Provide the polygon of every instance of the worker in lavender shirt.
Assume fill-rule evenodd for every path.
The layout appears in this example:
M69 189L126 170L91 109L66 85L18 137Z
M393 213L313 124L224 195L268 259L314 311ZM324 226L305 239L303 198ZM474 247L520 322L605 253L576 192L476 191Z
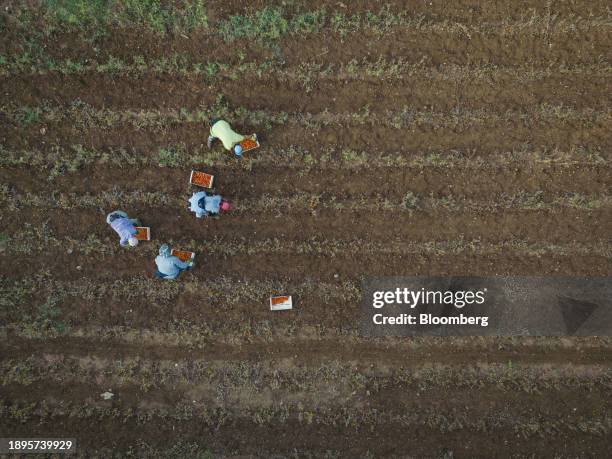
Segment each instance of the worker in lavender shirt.
M130 219L126 213L122 211L114 211L107 215L107 223L120 235L120 245L125 246L128 244L134 248L138 243L138 239L134 236L138 233L134 225L139 225L139 221L136 219Z

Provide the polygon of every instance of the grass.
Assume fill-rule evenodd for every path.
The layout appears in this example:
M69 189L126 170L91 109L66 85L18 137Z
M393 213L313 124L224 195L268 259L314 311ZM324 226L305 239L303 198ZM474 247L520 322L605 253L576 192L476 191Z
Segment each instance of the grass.
M46 14L46 19L49 29L47 33L52 32L54 27L83 30L88 32L95 31L95 36L107 33L109 27L113 24L118 24L124 27L137 26L143 26L156 33L164 35L169 32L187 33L197 29L206 29L208 25L208 19L203 0L185 0L174 3L169 3L158 0L43 0L43 7Z

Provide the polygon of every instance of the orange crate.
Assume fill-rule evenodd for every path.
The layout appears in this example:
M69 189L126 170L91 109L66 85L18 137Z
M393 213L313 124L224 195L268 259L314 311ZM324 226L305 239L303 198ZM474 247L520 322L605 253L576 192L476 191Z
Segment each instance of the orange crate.
M272 311L285 310L292 309L292 296L278 296L276 297L270 297L270 307Z
M242 141L241 140L240 145L241 147L243 152L245 152L258 148L260 145L258 141L250 139L246 139Z
M190 183L194 185L200 186L206 188L211 188L213 184L214 180L214 176L203 172L196 171L192 171L190 177Z
M134 227L137 231L136 236L135 234L136 239L140 240L141 241L149 241L151 240L151 236L150 227Z
M171 256L175 256L184 262L193 262L193 261L195 257L195 253L190 251L186 251L173 249L171 251Z

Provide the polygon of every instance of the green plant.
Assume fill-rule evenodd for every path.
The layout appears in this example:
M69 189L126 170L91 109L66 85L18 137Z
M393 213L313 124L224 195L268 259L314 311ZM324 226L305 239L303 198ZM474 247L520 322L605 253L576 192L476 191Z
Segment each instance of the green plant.
M85 29L93 27L100 28L106 24L110 11L112 0L43 0L43 5L51 16L54 21L62 25L70 26Z
M277 7L267 7L262 10L259 10L253 15L244 16L240 15L233 15L227 20L221 22L219 26L219 32L226 41L231 41L243 38L254 38L262 41L269 40L277 40L288 31L289 24L283 13L282 9Z
M126 64L122 60L111 55L105 64L98 65L97 70L99 72L105 72L111 74L116 74L125 70Z
M192 0L194 1L187 2L180 18L180 30L190 31L196 29L208 27L208 19L204 5L203 0Z
M39 305L35 316L25 315L23 321L23 331L26 336L33 338L43 338L47 337L52 338L62 335L66 331L66 326L60 319L61 311L57 305L62 298L53 295L48 297L44 304Z
M290 29L292 33L298 34L315 33L320 31L325 24L327 15L325 10L319 10L300 14L293 17L290 22Z
M153 30L161 33L165 33L171 16L170 11L163 7L160 0L123 0L123 12L128 21L132 23L144 24Z
M7 235L3 233L0 233L0 250L3 250L10 240L11 239L10 236Z
M163 167L176 167L179 163L180 158L178 152L173 149L161 148L158 155L159 159L159 165Z
M40 120L42 112L40 108L25 107L21 107L17 112L15 118L18 123L24 126L27 126L31 124L38 123Z
M405 195L402 201L402 208L406 209L411 211L419 209L420 205L420 199L416 194L411 191L408 191Z

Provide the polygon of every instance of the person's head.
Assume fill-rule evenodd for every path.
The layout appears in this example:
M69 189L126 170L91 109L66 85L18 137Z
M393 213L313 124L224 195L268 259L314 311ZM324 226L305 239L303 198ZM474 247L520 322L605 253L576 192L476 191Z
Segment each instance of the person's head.
M236 156L240 157L242 154L242 147L238 144L234 146L234 152L235 156Z
M111 213L108 219L108 221L111 223L115 221L115 220L119 218L123 218L120 214L116 213Z
M167 257L171 256L171 250L169 245L168 244L164 244L160 247L159 251L159 255L163 257Z
M133 236L128 239L129 246L134 247L138 245L139 241L136 237Z
M231 205L228 201L224 200L222 200L220 206L220 208L221 212L225 213L230 211L231 207Z

